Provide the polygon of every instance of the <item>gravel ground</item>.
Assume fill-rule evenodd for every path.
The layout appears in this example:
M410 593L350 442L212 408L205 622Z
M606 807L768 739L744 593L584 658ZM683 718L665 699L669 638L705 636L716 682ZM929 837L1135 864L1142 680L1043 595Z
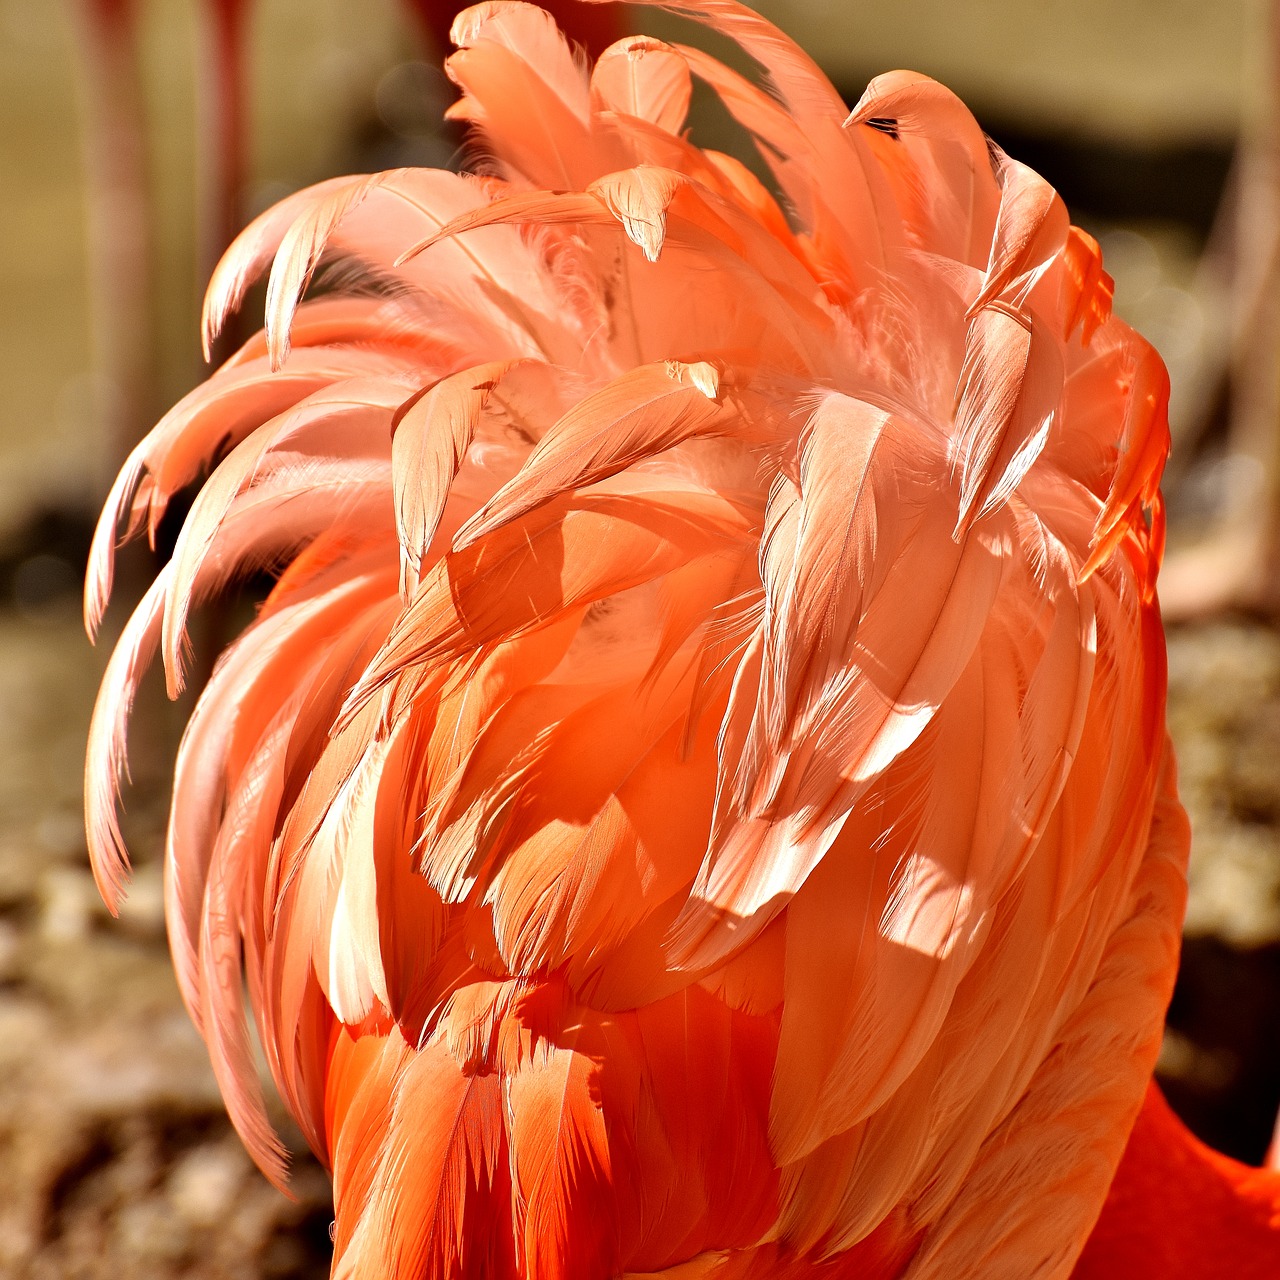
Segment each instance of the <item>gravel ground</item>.
M331 1211L327 1178L306 1152L298 1153L291 1202L272 1189L253 1168L225 1117L205 1051L180 1002L165 943L157 849L163 824L163 793L154 785L131 803L131 843L142 855L122 920L111 921L88 873L79 813L83 743L100 660L88 647L76 621L61 608L0 616L0 844L0 1276L36 1280L165 1280L179 1276L202 1280L278 1279L327 1276Z
M202 1046L181 1007L164 942L157 848L163 821L162 766L142 749L143 769L155 778L130 800L131 841L143 854L123 918L113 922L100 904L86 866L79 816L82 744L101 659L89 650L65 600L0 614L0 845L0 1276L35 1280L314 1277L327 1275L329 1207L327 1179L306 1153L297 1156L293 1202L273 1191L250 1164L226 1121ZM1169 1094L1202 1132L1246 1155L1261 1155L1280 1091L1280 784L1280 639L1269 629L1240 621L1178 630L1170 636L1171 723L1180 748L1183 790L1196 830L1185 971L1175 1001L1162 1067Z

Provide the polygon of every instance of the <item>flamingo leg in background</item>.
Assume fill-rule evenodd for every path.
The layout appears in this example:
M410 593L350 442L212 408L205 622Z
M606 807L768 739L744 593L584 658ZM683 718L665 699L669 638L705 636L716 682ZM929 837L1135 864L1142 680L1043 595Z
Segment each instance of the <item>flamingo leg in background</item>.
M1170 622L1232 609L1275 615L1280 612L1280 0L1271 0L1266 27L1267 79L1262 111L1246 128L1221 216L1230 220L1230 229L1218 229L1218 255L1229 263L1229 338L1221 353L1230 387L1230 418L1222 506L1215 526L1202 542L1171 552L1161 577L1162 612ZM1190 438L1175 442L1189 448L1196 442ZM1200 397L1207 413L1208 397Z
M245 193L249 177L250 143L247 60L254 0L204 0L203 12L205 57L201 78L201 110L199 278L207 281L222 253L242 226ZM595 56L624 33L619 11L570 0L550 0L547 6L569 35ZM427 38L434 57L448 50L450 24L463 5L454 0L404 0L404 5ZM235 320L219 337L211 362L217 364L235 349ZM95 0L100 8L114 8L133 0Z
M250 141L247 64L249 30L254 0L206 0L202 14L202 59L199 103L200 115L197 187L198 195L198 270L200 282L207 281L221 256L243 224L246 188L249 177ZM227 333L211 357L218 364L235 349L234 333Z
M136 39L137 10L135 0L77 0L76 13L84 71L85 101L82 130L86 174L95 409L104 446L103 489L154 416L154 377L151 309L151 269L152 217L147 178L146 143Z

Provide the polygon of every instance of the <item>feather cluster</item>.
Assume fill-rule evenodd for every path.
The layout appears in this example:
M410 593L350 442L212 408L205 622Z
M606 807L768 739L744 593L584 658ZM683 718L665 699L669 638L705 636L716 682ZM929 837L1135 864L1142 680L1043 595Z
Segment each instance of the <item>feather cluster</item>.
M187 618L240 573L271 567L278 581L255 621L225 650L191 717L176 767L165 899L177 973L240 1134L269 1177L286 1176L252 1061L250 1017L280 1094L335 1179L337 1277L843 1277L1066 1277L1098 1213L1151 1072L1174 963L1186 840L1164 730L1164 650L1152 591L1163 529L1157 487L1167 445L1165 370L1152 348L1115 318L1098 250L1043 179L996 148L949 90L909 72L876 78L851 114L810 58L738 0L666 4L738 42L763 73L752 81L692 47L630 37L589 66L538 7L490 0L459 15L447 69L483 160L475 174L406 170L328 181L287 198L240 234L209 284L207 340L268 270L266 329L167 415L131 456L109 499L93 552L86 612L95 629L109 593L116 535L155 529L171 498L210 468L168 563L121 636L96 709L87 770L88 829L98 885L114 907L128 870L116 815L128 708L157 648L174 694L182 688ZM692 83L707 85L756 144L773 183L685 136ZM333 262L337 288L303 300L318 269Z

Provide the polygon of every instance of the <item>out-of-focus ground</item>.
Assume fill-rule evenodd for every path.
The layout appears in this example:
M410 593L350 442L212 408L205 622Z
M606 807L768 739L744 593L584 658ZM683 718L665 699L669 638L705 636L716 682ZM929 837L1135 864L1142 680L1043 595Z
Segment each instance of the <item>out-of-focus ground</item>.
M12 763L0 777L0 1276L35 1280L320 1277L327 1274L328 1181L307 1155L299 1155L292 1203L273 1190L250 1164L225 1117L202 1044L181 1005L164 940L158 847L164 815L162 790L154 786L131 804L130 836L141 860L121 920L108 917L87 870L79 821L81 751L95 678L69 595L0 610L0 755ZM1280 1091L1280 753L1280 640L1269 626L1230 620L1176 630L1169 636L1172 728L1179 748L1182 787L1195 832L1187 957L1162 1058L1163 1083L1176 1105L1204 1132L1257 1159L1265 1148Z
M162 794L153 787L131 806L131 838L141 857L121 920L110 919L87 872L79 814L82 750L96 676L69 592L31 601L18 585L20 605L0 611L0 753L9 765L0 776L0 1276L52 1280L110 1276L144 1280L181 1276L217 1278L326 1275L329 1215L327 1179L308 1159L298 1170L291 1203L260 1178L228 1125L201 1041L180 1002L165 944L158 849L164 819Z
M1222 620L1174 629L1169 635L1169 725L1178 752L1180 792L1191 818L1193 834L1183 958L1159 1065L1160 1079L1172 1103L1201 1135L1244 1159L1260 1163L1267 1148L1280 1099L1280 639L1272 626L1244 620Z
M146 698L127 827L138 870L121 920L109 918L89 877L79 817L83 744L101 662L81 633L76 599L88 525L113 461L95 419L113 389L102 384L90 330L73 4L0 0L0 606L0 1278L320 1277L328 1273L328 1181L305 1153L297 1159L293 1202L278 1195L253 1168L228 1126L201 1043L180 1003L164 939L159 854L165 816L164 763L179 719L154 690ZM1245 0L1076 0L1029 5L1008 0L907 0L890 7L836 0L777 0L770 10L824 59L851 98L874 71L906 64L947 79L1010 150L1042 167L1103 242L1121 309L1164 350L1178 382L1216 323L1194 288L1196 263L1237 132L1256 109L1258 5ZM1280 1092L1280 636L1263 621L1220 618L1170 633L1171 721L1195 835L1186 955L1160 1068L1171 1099L1204 1135L1246 1157L1262 1155ZM260 0L255 22L253 183L245 211L335 171L447 160L452 145L429 132L444 94L393 0ZM146 3L144 63L156 221L153 414L200 378L196 334L193 5ZM1185 539L1230 477L1217 465L1211 432L1204 458L1188 471L1174 507Z

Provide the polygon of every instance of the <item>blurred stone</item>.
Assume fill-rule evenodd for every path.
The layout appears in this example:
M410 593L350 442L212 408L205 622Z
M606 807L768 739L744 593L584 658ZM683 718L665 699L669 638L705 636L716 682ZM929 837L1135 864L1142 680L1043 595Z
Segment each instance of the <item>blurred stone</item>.
M72 620L78 611L79 586L80 576L78 569L63 557L44 553L39 553L24 560L14 571L12 585L14 603L21 618L43 624L55 624Z
M1168 636L1170 690L1169 723L1178 754L1180 791L1192 822L1193 834L1186 930L1190 934L1216 935L1238 947L1254 947L1280 940L1280 638L1270 628L1237 622L1217 622L1173 631Z
M305 1252L299 1242L286 1235L281 1235L273 1238L264 1249L261 1260L261 1269L264 1277L280 1277L298 1274L301 1268L305 1266L306 1258Z
M0 909L12 908L29 903L36 895L41 870L38 861L33 857L30 849L6 839L0 838Z
M121 923L135 934L162 939L165 935L163 878L162 867L157 861L137 869L130 880L120 914Z
M1175 1079L1203 1092L1209 1092L1229 1087L1238 1079L1239 1063L1230 1051L1205 1049L1175 1030L1169 1027L1164 1034L1156 1068L1165 1079Z
M145 1259L177 1261L193 1249L194 1241L186 1220L170 1212L164 1203L154 1199L146 1199L139 1202L124 1205L115 1220L116 1231L122 1253Z
M0 918L0 984L11 982L17 975L22 947L22 940L17 925L11 920Z
M83 870L57 868L47 871L41 882L41 935L46 941L56 943L78 939L87 933L100 900L91 877Z
M175 1166L168 1179L168 1198L181 1217L191 1226L210 1229L226 1219L243 1183L252 1170L251 1162L238 1144L224 1143L217 1145L202 1145L186 1153Z
M1280 938L1280 860L1274 831L1209 821L1196 825L1193 859L1189 872L1189 897L1185 930L1192 935L1216 935L1240 947L1256 947Z
M14 994L0 993L0 1072L12 1081L13 1074L19 1066L39 1058L39 1050L48 1040L51 1021L50 1011L28 996Z
M36 839L45 851L58 857L83 859L85 852L85 843L83 817L79 811L53 810L41 815L35 826Z

